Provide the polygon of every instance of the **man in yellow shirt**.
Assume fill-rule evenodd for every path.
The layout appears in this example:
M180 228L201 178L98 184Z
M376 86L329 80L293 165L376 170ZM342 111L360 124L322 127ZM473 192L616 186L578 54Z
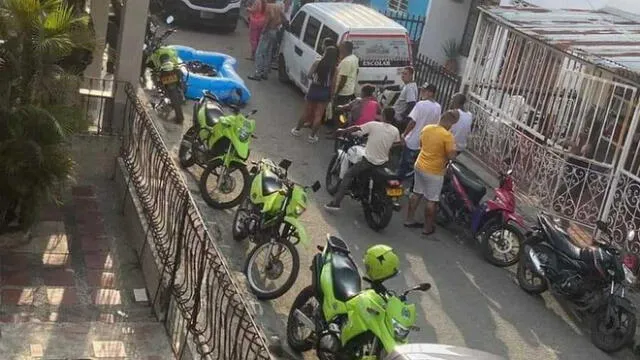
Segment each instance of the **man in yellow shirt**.
M420 135L420 152L414 166L415 170L413 194L409 197L409 203L405 227L423 227L423 235L431 235L435 230L434 221L445 174L447 161L456 158L456 152L454 136L449 130L458 120L460 116L458 110L451 110L444 113L437 124L425 126ZM425 211L424 225L415 221L414 216L422 198L427 200Z

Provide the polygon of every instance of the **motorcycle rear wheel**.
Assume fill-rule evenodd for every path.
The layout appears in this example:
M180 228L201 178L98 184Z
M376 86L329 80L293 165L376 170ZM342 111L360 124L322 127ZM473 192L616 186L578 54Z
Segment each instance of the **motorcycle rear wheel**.
M196 127L192 125L183 136L178 153L179 161L182 168L188 168L194 165L196 161L196 159L193 148L194 148L194 143L196 140L198 131ZM191 143L191 145L187 145L182 143L182 141L187 141Z
M305 326L296 319L295 311L299 310L312 320L318 305L316 300L315 306L308 304L310 308L303 308L309 301L315 298L314 290L312 286L307 286L298 294L293 303L290 310L287 321L286 330L287 342L294 351L303 352L311 350L315 343L314 329L309 329L310 331L308 335L303 338L299 338L295 333L299 326Z
M393 213L393 203L389 198L378 193L373 194L372 204L363 204L363 208L366 222L371 229L377 232L382 230L387 227L391 220Z
M482 249L484 258L490 263L498 267L506 267L514 265L519 261L520 255L524 240L524 234L515 226L511 224L492 223L483 230ZM505 231L515 236L517 240L517 251L512 258L499 258L498 255L504 250L498 248L499 244L493 239L493 235L502 232L500 236L504 236ZM516 244L509 244L509 247L513 247Z
M616 332L620 329L604 329L609 325L606 312L608 307L604 306L597 311L596 311L591 321L591 340L593 344L601 350L608 353L617 352L627 345L631 343L635 335L637 322L635 314L628 311L622 307L617 307L616 314L626 314L627 327L625 332L611 341L607 341L607 338L613 334L606 334L606 332Z
M268 241L257 244L250 252L247 258L244 271L248 281L251 292L260 300L270 300L278 298L287 292L291 288L298 276L299 270L299 255L296 248L288 239L282 239L273 243ZM261 252L265 250L269 252L269 256L271 256L271 246L277 246L282 250L289 252L292 258L291 271L289 276L282 285L273 289L263 289L258 286L258 279L254 278L254 274L251 270ZM275 266L277 271L277 266L285 266L279 258L273 263L269 262L270 266ZM267 276L269 274L262 274ZM278 277L282 275L281 273Z
M184 120L184 116L182 108L182 95L180 89L177 87L172 87L167 89L166 94L170 101L172 107L175 112L175 119L176 123L182 124Z
M548 287L547 280L536 274L530 269L530 265L528 260L523 258L518 264L517 272L516 276L518 281L519 286L526 292L530 294L539 294L545 292ZM536 279L540 280L540 284L533 283ZM531 279L527 278L528 275Z
M240 224L241 216L246 216L250 214L250 202L249 197L245 197L245 198L237 209L235 213L232 225L232 236L235 241L241 241L247 238L248 234L248 230L245 224Z

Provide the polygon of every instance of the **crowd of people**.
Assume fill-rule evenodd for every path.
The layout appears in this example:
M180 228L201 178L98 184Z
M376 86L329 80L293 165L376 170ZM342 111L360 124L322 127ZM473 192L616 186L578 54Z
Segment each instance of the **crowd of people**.
M358 132L368 137L363 160L348 170L333 200L324 207L330 211L338 210L352 180L365 170L387 165L392 146L403 146L397 175L404 180L413 179L404 226L412 228L421 228L425 236L434 234L436 209L442 187L447 163L465 150L472 125L472 115L463 109L467 98L461 93L453 95L449 109L443 112L441 106L436 100L437 88L432 84L416 85L413 66L406 66L402 72L402 87L399 95L392 107L383 109L375 96L375 86L363 85L360 89L360 97L356 96L359 60L350 41L343 41L338 46L332 38L323 39L321 53L308 72L310 83L305 100L304 110L291 132L292 136L300 136L303 128L310 128L308 143L318 143L320 128L325 117L335 128L339 114L348 113L348 125L345 129L329 130L329 135ZM250 11L250 40L252 57L255 61L255 72L248 78L257 81L267 79L281 36L282 29L287 26L290 17L303 3L294 4L292 0L277 3L273 0L256 0ZM426 201L424 221L415 220L416 211L422 200Z

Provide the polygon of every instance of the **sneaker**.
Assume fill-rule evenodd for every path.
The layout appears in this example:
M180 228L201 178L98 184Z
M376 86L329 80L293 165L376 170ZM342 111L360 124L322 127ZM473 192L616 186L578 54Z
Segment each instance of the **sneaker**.
M329 204L324 205L324 209L328 211L338 211L340 210L340 206L333 203L334 202L327 203Z
M297 137L301 135L300 130L295 128L294 128L290 130L291 135L292 135Z
M313 144L318 142L319 140L318 136L309 135L308 139L307 140L309 143Z

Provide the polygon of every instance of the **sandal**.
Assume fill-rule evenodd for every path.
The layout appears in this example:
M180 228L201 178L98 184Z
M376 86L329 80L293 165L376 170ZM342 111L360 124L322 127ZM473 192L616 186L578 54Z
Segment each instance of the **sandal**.
M422 236L429 236L435 233L435 229L433 229L429 232L422 231Z
M411 228L420 228L424 226L424 224L422 223L416 222L412 222L414 223L404 223L404 227Z

